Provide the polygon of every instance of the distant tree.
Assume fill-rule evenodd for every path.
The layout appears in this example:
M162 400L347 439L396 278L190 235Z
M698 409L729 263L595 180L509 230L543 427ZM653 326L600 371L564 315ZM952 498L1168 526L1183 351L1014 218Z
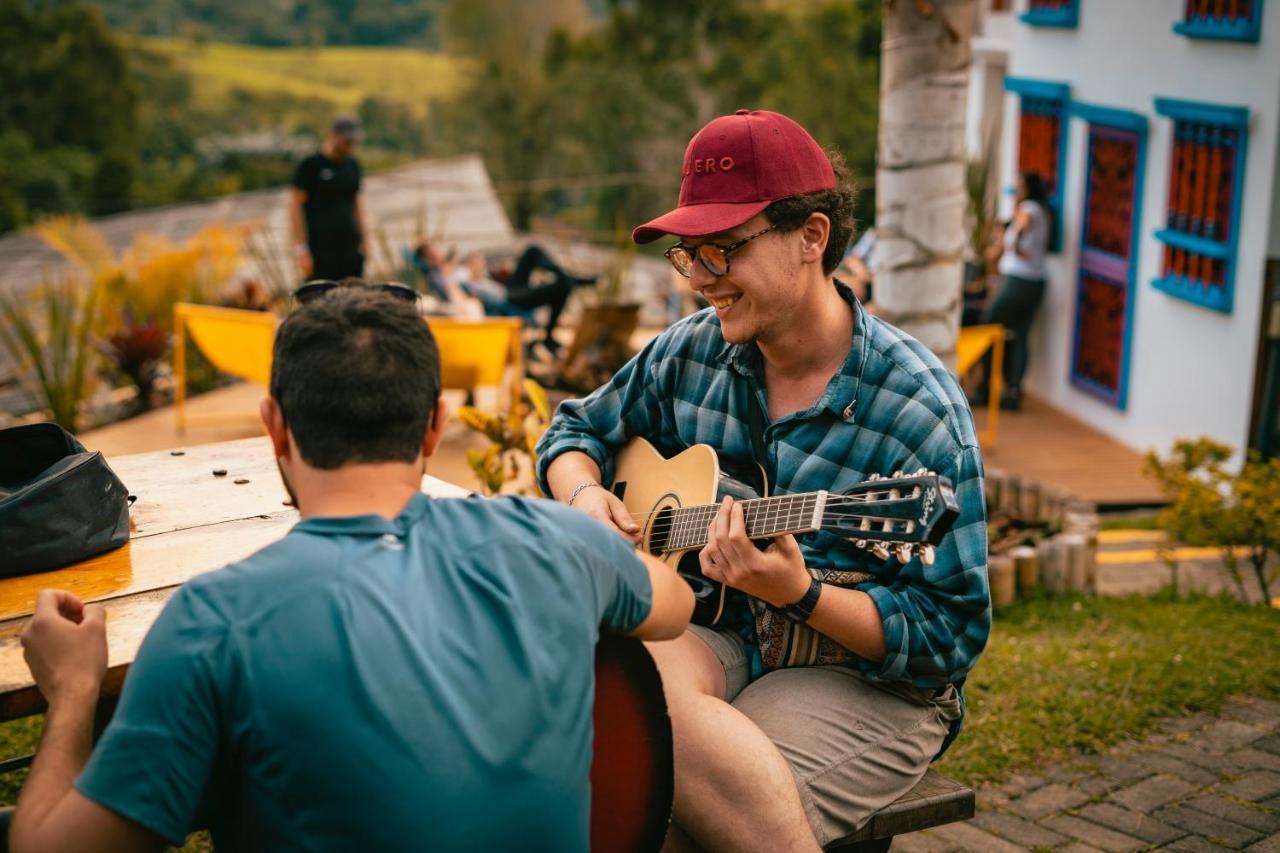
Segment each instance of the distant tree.
M46 212L121 209L129 204L136 165L134 150L137 142L136 91L129 73L125 50L107 28L98 10L72 2L34 6L21 0L0 0L0 152L0 187L0 231L19 226Z

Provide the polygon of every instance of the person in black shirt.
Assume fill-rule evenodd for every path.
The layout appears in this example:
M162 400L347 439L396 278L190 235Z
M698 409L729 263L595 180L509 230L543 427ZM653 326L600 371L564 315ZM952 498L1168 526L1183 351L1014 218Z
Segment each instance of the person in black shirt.
M340 279L362 276L367 245L367 226L360 194L361 168L353 153L363 136L358 119L341 115L333 123L320 151L306 158L298 164L293 177L290 207L292 230L299 267L303 279Z

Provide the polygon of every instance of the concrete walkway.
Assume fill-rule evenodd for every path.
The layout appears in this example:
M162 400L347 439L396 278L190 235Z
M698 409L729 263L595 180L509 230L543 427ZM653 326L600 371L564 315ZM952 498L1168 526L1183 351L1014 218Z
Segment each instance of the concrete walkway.
M1158 734L1095 759L1045 768L1041 774L1017 776L1004 784L977 789L978 813L971 821L898 837L891 846L895 853L947 853L960 850L993 853L1027 850L1101 851L1134 851L1152 849L1211 851L1230 849L1280 852L1280 703L1256 699L1237 699L1229 702L1218 717L1198 714L1169 721Z

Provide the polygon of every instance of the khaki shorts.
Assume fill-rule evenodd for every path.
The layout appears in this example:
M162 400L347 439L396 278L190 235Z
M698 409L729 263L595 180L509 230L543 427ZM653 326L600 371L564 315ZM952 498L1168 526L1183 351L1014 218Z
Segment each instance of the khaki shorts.
M742 639L735 633L690 625L690 631L707 643L722 663L726 674L727 700L762 729L776 745L792 769L806 814L819 844L823 846L860 828L873 814L912 788L923 776L961 709L954 685L935 692L900 683L872 682L856 670L840 666L797 667L772 671L749 683L749 663Z

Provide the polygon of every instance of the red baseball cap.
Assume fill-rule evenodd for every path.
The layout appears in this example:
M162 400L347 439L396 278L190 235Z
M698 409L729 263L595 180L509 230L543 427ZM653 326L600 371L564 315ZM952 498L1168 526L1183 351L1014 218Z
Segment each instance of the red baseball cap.
M731 229L751 219L774 201L809 192L835 188L837 181L829 159L811 135L793 120L776 112L740 109L734 114L713 119L692 138L685 153L678 207L634 229L632 236L636 243L649 243L666 234L695 237L713 234Z

